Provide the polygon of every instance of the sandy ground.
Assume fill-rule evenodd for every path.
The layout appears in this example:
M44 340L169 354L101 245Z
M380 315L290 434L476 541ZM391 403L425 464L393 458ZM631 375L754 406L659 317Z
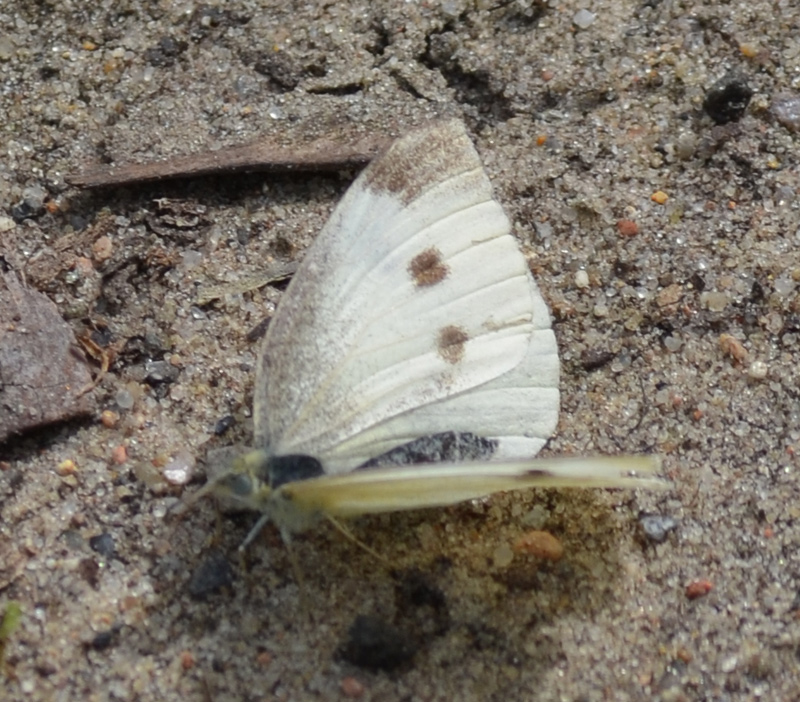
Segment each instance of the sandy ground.
M86 419L53 426L0 444L0 613L18 603L22 622L7 639L0 688L2 700L583 700L800 700L800 484L798 480L800 324L797 135L800 124L800 10L794 0L685 3L676 1L344 3L43 2L0 0L0 266L49 296L72 328L114 357ZM552 311L563 362L561 422L545 453L660 453L674 489L666 492L548 491L498 496L484 503L359 520L352 525L357 536L397 565L395 574L325 525L297 540L296 552L305 576L305 603L277 532L268 528L241 566L235 553L254 516L226 516L216 541L214 507L206 503L178 522L164 516L184 490L162 481L164 468L180 471L215 448L249 440L255 344L247 334L273 310L283 288L271 284L198 304L204 285L238 284L300 259L354 174L225 176L85 193L65 184L65 176L95 162L125 164L265 139L297 144L313 136L395 134L443 115L464 118ZM400 650L360 641L398 666L390 671L365 668L344 642L357 615L366 615ZM546 529L565 546L557 564L513 552L514 540L530 529ZM744 115L720 127L702 107L710 87L733 70L739 75L715 116L735 119L737 95L754 92ZM204 481L199 464L188 493Z

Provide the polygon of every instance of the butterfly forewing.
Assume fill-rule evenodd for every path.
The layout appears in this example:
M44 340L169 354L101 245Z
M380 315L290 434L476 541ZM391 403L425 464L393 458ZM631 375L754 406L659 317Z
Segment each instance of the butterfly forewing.
M257 444L279 454L302 453L319 457L327 472L347 472L382 450L432 432L429 423L445 425L448 413L456 425L481 434L484 412L465 398L478 388L489 393L507 386L494 386L533 353L548 357L542 382L525 374L510 375L511 382L537 405L534 388L547 387L533 413L538 417L549 402L551 417L533 424L517 421L512 431L542 439L542 432L552 430L558 410L557 369L551 369L556 350L546 310L500 205L492 199L491 185L460 122L445 122L400 139L356 180L309 251L284 296L265 339L258 371L254 406ZM494 427L500 430L517 411L502 413L499 397Z

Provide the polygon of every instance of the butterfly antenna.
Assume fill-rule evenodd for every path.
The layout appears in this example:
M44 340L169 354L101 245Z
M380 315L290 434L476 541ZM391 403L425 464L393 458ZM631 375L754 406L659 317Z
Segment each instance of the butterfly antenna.
M361 541L342 523L330 515L326 515L327 518L336 529L349 540L361 548L387 567L392 567L391 563L386 558L370 547Z

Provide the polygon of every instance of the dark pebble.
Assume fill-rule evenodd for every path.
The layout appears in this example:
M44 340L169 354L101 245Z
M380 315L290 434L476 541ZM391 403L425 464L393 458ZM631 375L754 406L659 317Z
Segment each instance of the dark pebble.
M218 551L212 551L194 572L189 583L189 593L193 598L201 599L223 588L229 587L233 584L234 574L230 564L222 553Z
M151 384L164 383L171 383L176 381L179 375L179 369L168 362L163 361L150 361L145 364L146 381Z
M144 58L147 63L156 67L169 67L175 64L176 60L188 47L188 43L169 36L165 36L161 38L156 46L149 48L144 51Z
M104 650L108 648L114 643L115 633L112 629L98 633L92 640L90 646L96 650Z
M603 349L585 349L581 354L581 365L584 370L591 371L601 368L611 362L615 356L613 352Z
M217 435L222 435L237 423L235 419L232 415L228 415L223 417L216 422L214 429L214 433Z
M715 123L720 125L738 121L742 116L747 108L753 93L743 76L735 72L730 72L711 86L706 94L703 105L705 111Z
M91 549L107 559L111 559L115 554L115 542L113 536L106 532L100 534L89 538L89 545Z

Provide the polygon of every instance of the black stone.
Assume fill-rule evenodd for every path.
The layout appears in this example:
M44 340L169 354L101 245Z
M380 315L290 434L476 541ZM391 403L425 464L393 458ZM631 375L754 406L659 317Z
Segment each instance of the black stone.
M219 551L212 551L194 572L189 583L189 594L194 598L201 599L225 587L230 587L234 579L234 574L231 566L223 554Z
M738 121L742 116L747 108L753 93L743 76L735 72L730 72L711 86L706 94L703 105L704 110L716 124L721 125Z
M231 415L226 415L217 421L214 428L214 434L219 435L224 434L227 430L234 426L236 423L235 417Z
M89 545L92 550L98 553L106 559L111 559L115 554L115 542L113 536L106 531L89 539Z

